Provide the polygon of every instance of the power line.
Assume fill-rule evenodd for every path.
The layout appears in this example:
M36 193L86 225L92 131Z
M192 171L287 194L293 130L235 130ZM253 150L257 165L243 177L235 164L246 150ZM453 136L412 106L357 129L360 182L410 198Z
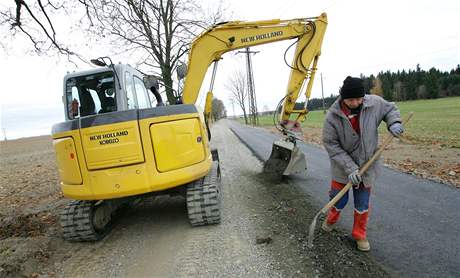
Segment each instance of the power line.
M233 98L230 98L231 106L232 104L233 117L236 117L234 103L235 105L235 102Z

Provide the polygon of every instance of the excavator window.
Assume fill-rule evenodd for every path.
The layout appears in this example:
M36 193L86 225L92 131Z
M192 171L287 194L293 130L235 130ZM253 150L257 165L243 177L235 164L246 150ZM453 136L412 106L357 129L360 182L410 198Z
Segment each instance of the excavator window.
M139 108L149 108L151 107L151 103L148 95L146 89L142 80L136 76L134 76L134 86L136 93Z
M116 95L114 92L114 78L112 72L105 72L92 75L80 76L67 79L66 84L66 93L68 118L71 119L103 113L109 113L107 112L117 111L116 99Z
M126 93L127 103L127 109L134 109L138 108L134 95L135 94L134 89L134 87L132 75L130 72L126 71L125 74Z

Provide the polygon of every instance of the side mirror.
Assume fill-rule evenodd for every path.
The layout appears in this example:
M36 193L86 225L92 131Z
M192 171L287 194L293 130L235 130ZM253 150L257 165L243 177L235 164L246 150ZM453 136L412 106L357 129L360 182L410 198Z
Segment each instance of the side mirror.
M107 65L103 60L103 58L99 58L95 59L92 59L90 60L92 64L93 63L95 65L103 67L103 66L107 66Z
M187 65L183 63L179 65L178 65L176 70L177 72L177 76L178 80L182 80L186 76L187 72Z

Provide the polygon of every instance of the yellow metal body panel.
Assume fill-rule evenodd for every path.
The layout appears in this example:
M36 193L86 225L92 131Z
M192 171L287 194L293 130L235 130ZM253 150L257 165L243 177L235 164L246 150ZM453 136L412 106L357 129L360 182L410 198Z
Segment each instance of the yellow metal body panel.
M89 170L93 170L120 166L143 162L144 160L140 136L137 121L129 121L114 124L92 127L81 129L81 135L85 152L86 163Z
M142 194L157 191L161 191L180 186L201 178L208 173L212 165L212 160L202 112L148 118L137 121L125 122L73 130L53 134L54 143L66 138L73 138L76 152L78 156L78 163L81 170L82 183L78 185L69 183L61 178L61 188L65 197L80 200L97 200L117 198ZM195 126L192 131L197 134L202 134L201 148L202 158L199 162L183 167L163 172L158 170L151 132L151 127L157 125L166 126L170 124L178 128L183 124L174 123L177 121L192 122ZM84 142L81 138L90 134L102 133L123 127L132 126L131 123L136 123L139 137L139 145L131 147L132 151L143 150L144 158L141 162L134 162L128 165L99 169L89 169L85 154ZM67 164L63 164L63 172L73 172L76 167L71 167ZM165 141L161 143L171 149L178 147ZM170 161L173 165L177 165L185 162ZM171 165L164 163L166 168L172 169Z
M204 152L203 143L199 120L194 118L154 124L150 128L151 134L157 166L157 169L161 172L166 172L195 164L204 160Z
M60 139L54 140L53 143L55 151L58 170L59 172L60 180L67 184L76 185L82 184L82 178L78 161L77 153L73 139L70 137L66 137Z
M208 122L208 124L211 117L212 111L212 107L213 93L210 91L209 91L206 96L205 108L204 112L206 119Z

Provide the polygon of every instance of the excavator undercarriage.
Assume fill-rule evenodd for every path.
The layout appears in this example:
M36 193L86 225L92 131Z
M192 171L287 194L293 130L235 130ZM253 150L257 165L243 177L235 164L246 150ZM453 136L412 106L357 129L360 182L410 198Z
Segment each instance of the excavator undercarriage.
M71 241L98 241L107 235L114 225L115 217L118 211L124 206L132 204L142 199L140 195L134 197L120 198L111 200L99 201L73 200L63 210L60 215L60 222L62 229L64 239ZM189 222L193 226L200 226L220 223L221 211L220 213L221 198L220 194L221 190L221 178L220 169L217 151L213 149L213 164L210 172L204 177L183 186L184 191L177 188L170 194L179 194L185 197Z

